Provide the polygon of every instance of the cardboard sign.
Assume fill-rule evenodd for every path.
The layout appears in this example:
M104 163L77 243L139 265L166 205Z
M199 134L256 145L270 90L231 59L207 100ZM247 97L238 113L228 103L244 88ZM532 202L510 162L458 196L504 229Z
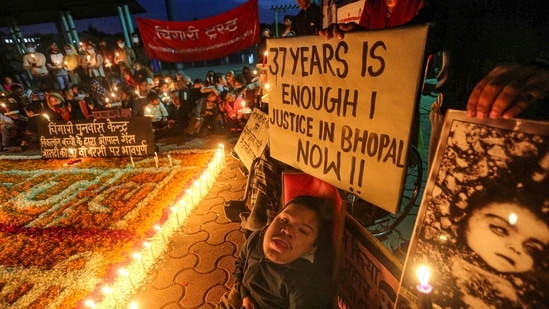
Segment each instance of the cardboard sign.
M152 126L150 117L133 117L135 118L105 119L61 121L40 122L38 127L39 131L41 152L43 158L67 158L90 157L134 156L153 155L155 148Z
M132 116L132 112L130 108L122 108L118 109L112 109L104 110L92 111L93 118L96 119L108 119L127 118L131 118Z
M549 296L547 286L549 278L548 257L549 235L548 196L549 180L549 123L514 119L479 119L467 117L464 111L448 111L437 151L426 186L406 263L399 292L398 307L417 307L421 294L418 290L419 278L416 271L421 264L427 266L431 273L429 284L432 288L430 295L434 308L547 308Z
M423 75L424 54L428 25L346 34L344 40L327 40L322 37L310 36L268 40L269 80L269 118L271 155L275 158L346 191L352 192L365 200L394 213L398 209L404 177L412 122L416 105L419 99L419 89Z
M254 159L261 156L268 143L269 133L268 115L263 112L259 109L255 108L252 113L234 148L234 150L238 155L244 166L249 170L251 170L251 166Z
M345 223L343 252L344 257L339 270L338 287L338 308L343 309L378 308L394 308L399 284L399 280L402 270L402 265L380 242L364 229L365 228L351 216L347 216Z

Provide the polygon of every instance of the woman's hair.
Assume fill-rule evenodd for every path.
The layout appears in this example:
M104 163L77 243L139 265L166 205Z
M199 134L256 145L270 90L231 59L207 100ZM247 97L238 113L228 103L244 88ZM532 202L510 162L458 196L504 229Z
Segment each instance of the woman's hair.
M467 199L467 206L461 219L459 219L457 233L457 240L462 244L466 244L466 235L469 220L474 213L490 205L497 204L511 203L518 207L526 209L536 216L540 220L549 226L549 212L545 209L548 207L549 199L546 192L548 190L541 185L533 182L502 181L494 184L487 185L484 189L476 191ZM533 256L538 268L548 269L549 265L549 250L546 248L542 254Z
M317 248L315 254L315 261L326 259L328 262L333 263L334 255L334 249L332 233L332 229L334 221L334 217L335 205L329 201L314 196L302 195L301 196L297 196L288 201L285 206L289 205L291 203L300 205L314 211L317 216L319 222L317 238L315 241L315 245Z

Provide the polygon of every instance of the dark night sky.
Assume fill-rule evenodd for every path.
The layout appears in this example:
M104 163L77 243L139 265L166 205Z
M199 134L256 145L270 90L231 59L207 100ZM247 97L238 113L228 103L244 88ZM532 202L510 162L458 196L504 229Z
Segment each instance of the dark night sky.
M234 8L246 2L246 0L173 0L173 4L175 8L174 17L175 21L189 21L195 18L200 19L214 16ZM108 33L117 33L122 32L122 26L117 12L113 12L113 18L104 18L81 20L74 20L78 31L86 31L90 25L99 30ZM134 29L136 26L135 17L141 17L162 20L167 20L167 12L164 0L136 0L148 13L134 15ZM259 0L259 13L260 23L265 23L272 24L275 20L275 12L270 9L272 6L291 5L296 4L295 0ZM41 25L19 26L24 37L25 36L37 33L47 34L57 32L55 25L54 23ZM281 24L284 15L293 15L297 14L299 10L292 10L278 14L278 20ZM7 29L2 29L6 32Z

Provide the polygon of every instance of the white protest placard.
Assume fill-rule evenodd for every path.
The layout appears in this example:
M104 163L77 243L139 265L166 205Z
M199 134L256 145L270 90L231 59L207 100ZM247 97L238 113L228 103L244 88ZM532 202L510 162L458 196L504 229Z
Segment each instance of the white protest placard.
M416 104L419 98L419 89L423 75L423 66L428 25L345 34L344 41L312 36L268 40L269 80L269 133L272 157L325 181L343 190L351 192L368 201L391 212L397 212L403 184L412 123Z
M248 170L251 170L251 166L254 159L261 156L267 145L269 140L268 129L269 131L268 116L258 108L255 108L252 113L234 148L234 150L238 155L241 161Z

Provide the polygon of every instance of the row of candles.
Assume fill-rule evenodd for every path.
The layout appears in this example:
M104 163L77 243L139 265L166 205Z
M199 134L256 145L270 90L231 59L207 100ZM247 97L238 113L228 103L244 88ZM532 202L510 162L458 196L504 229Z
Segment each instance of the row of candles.
M148 240L143 242L141 248L132 253L132 259L126 267L118 270L118 275L111 285L104 285L101 290L103 297L98 303L90 299L85 300L85 306L89 308L130 308L135 309L139 308L138 302L133 302L126 304L131 295L135 293L146 279L148 272L162 255L164 251L168 248L170 235L174 233L182 226L192 210L201 200L207 193L214 183L216 178L220 173L224 165L224 145L220 144L208 166L201 176L186 190L181 198L176 204L171 206L169 215L166 221L161 224L157 224L153 227L154 235ZM171 158L168 154L170 165L172 164ZM158 156L155 152L155 159L158 160Z

